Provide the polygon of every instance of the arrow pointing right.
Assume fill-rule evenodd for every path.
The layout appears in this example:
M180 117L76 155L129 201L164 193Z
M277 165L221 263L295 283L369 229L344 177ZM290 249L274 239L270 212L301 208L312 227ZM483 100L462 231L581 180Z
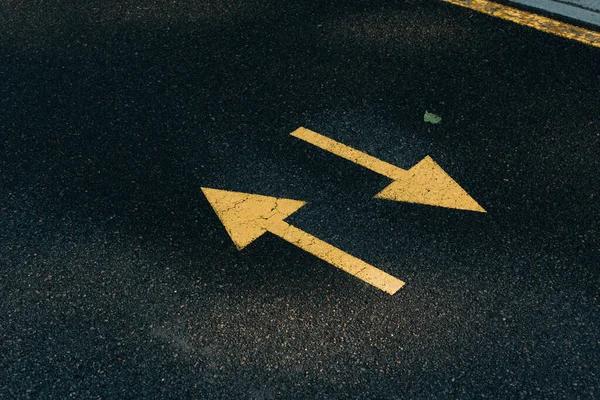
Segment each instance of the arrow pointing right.
M406 202L417 203L435 206L481 212L487 212L432 159L428 156L408 170L402 169L308 129L301 127L290 134L296 137L325 150L387 177L394 181L375 196L377 198Z

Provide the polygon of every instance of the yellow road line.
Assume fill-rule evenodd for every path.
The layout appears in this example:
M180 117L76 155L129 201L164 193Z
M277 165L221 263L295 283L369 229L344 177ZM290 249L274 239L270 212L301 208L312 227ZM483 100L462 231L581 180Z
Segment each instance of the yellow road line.
M600 33L532 13L485 0L442 0L442 1L464 7L523 25L548 33L597 47L600 47Z

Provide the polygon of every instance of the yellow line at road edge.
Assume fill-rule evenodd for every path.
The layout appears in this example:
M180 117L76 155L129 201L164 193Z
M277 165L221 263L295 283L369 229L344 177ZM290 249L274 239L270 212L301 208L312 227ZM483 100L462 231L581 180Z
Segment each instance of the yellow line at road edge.
M600 33L532 13L485 0L442 0L442 1L464 7L526 26L548 33L569 39L578 41L582 43L596 47L600 47Z

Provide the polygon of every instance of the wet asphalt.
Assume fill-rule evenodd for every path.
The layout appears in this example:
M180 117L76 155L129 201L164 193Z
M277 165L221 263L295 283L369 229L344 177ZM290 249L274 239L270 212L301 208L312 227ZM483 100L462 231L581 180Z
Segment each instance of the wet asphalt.
M0 8L0 397L7 399L297 399L510 398L594 399L600 397L599 298L600 50L441 2L333 1L310 5L300 1L156 1L4 3ZM238 252L199 187L211 187L308 201L286 221L404 280L407 285L391 297L268 233ZM407 170L428 154L489 212L485 214L372 199L390 180L288 135L302 125ZM425 110L442 117L440 125L423 122Z

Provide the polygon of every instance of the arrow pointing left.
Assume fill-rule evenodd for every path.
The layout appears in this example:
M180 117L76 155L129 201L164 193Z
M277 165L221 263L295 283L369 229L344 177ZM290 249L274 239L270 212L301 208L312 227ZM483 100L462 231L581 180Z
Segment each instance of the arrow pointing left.
M267 231L308 252L336 267L390 294L394 294L403 286L404 282L349 254L287 223L283 220L307 203L296 200L207 188L202 188L203 192L238 249L241 250L262 235Z

